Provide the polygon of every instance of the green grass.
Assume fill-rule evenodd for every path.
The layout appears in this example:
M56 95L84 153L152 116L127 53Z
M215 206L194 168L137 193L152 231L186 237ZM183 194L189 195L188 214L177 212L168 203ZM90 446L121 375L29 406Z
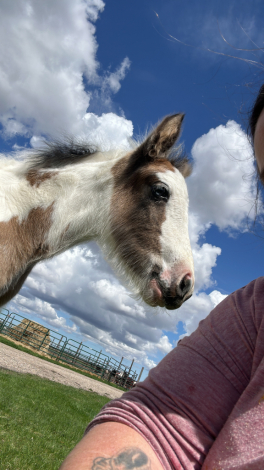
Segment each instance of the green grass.
M58 470L61 463L70 451L81 438L87 425L109 400L94 393L77 389L27 374L20 374L0 369L0 470Z
M72 367L60 362L50 359L47 357L34 352L32 350L17 344L3 336L0 335L0 342L19 350L20 350L29 354L33 356L38 357L54 364L60 365L60 366L76 372L93 379L109 385L115 388L119 389L123 391L127 391L128 390L118 385L111 382L109 382L98 377L96 375L90 374L79 369Z

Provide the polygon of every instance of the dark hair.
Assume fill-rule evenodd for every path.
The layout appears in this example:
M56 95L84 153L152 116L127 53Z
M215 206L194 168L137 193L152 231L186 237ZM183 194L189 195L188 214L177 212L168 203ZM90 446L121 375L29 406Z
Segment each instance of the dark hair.
M249 122L249 133L252 139L253 142L254 140L255 130L258 119L264 107L264 84L263 84L260 89L256 99L250 113Z
M264 108L264 83L260 89L253 105L249 113L248 128L248 137L250 137L253 150L254 154L254 139L257 122L261 113ZM254 223L255 224L257 217L260 198L259 196L261 189L263 186L263 182L261 182L258 167L255 160L255 164L256 188L256 195L254 207L255 212Z

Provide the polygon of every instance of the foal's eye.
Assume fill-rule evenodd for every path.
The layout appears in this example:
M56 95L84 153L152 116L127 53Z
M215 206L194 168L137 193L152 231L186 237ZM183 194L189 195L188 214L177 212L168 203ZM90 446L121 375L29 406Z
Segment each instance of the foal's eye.
M168 186L164 183L157 183L153 185L152 184L151 190L152 198L156 201L160 201L167 202L169 198L169 191Z

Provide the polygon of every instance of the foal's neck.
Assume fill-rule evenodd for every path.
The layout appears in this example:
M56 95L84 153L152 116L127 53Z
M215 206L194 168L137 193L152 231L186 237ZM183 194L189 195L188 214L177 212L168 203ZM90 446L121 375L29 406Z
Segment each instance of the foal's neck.
M89 161L66 167L62 169L56 174L54 174L54 184L60 187L53 205L52 224L48 233L47 242L50 248L50 256L65 250L70 247L83 242L93 240L100 241L107 236L112 193L113 179L111 169L116 160L99 162L97 161Z
M0 176L0 232L1 236L0 251L1 270L0 275L0 305L9 300L17 293L32 268L38 261L49 258L79 243L94 239L102 245L108 234L110 207L111 203L113 179L111 169L119 158L109 161L99 161L86 159L80 163L69 165L57 170L25 170L24 165L16 161L2 161Z

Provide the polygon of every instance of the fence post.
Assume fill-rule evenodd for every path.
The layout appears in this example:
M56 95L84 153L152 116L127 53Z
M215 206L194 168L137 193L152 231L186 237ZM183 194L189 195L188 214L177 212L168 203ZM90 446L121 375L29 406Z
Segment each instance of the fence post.
M97 365L99 359L102 351L102 349L99 353L95 362L95 365Z
M8 328L11 328L13 323L13 321L15 318L15 313L12 318L10 313L11 321L8 326L10 327Z
M143 372L144 368L143 366L137 380L137 384L139 382Z
M102 371L100 377L102 378L104 374L105 366L106 359L105 359L103 364L102 367Z
M73 364L76 362L78 354L82 346L82 342L81 342L78 348L74 357L72 361L72 365Z
M8 314L7 314L5 319L1 325L0 328L0 334L4 328L4 327L8 320L11 315L8 311Z
M97 365L101 354L102 350L101 350L98 355L96 360L94 364L94 373L96 369L96 367Z
M49 333L50 330L48 330L43 339L38 349L40 350L46 338Z
M68 342L68 339L66 339L64 344L55 360L55 361L59 361L63 353Z
M11 332L12 328L13 322L15 318L16 314L15 314L12 316L11 312L9 316L10 320L8 324L7 323L8 333L7 332L8 336L12 338L12 330Z
M102 372L101 375L101 377L102 379L105 373L105 371L108 367L109 363L111 359L110 356L108 360L108 361L106 365L105 367L105 365L106 359L105 359Z
M116 370L117 370L118 373L121 367L121 365L123 361L124 357L122 357L118 366ZM120 380L120 378L118 379L117 375L116 377L115 375L116 379Z
M134 359L133 359L130 366L127 376L123 385L124 389L125 388L127 381L128 378L132 368L134 361Z
M122 357L117 369L117 371L119 371L124 358L125 357Z
M58 349L62 340L63 336L62 334L61 337L57 346L57 350ZM55 362L56 361L58 356L60 352L59 350L59 352L55 358Z
M17 341L21 341L24 334L30 324L30 320L29 320L27 325L24 329L21 335L19 340Z

